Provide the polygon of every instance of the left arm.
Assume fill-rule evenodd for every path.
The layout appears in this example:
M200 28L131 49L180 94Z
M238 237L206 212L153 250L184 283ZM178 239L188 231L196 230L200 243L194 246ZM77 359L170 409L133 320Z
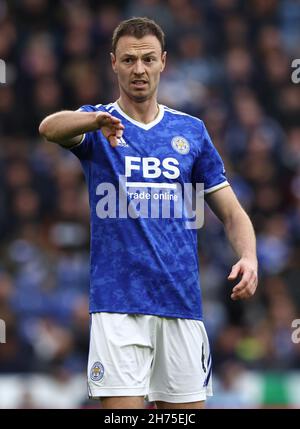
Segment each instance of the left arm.
M231 297L233 300L250 298L254 294L257 287L258 278L257 273L257 267L256 242L255 233L251 222L248 216L241 206L231 187L228 186L205 196L206 200L210 207L220 220L223 222L226 234L235 252L239 258L238 262L233 266L231 272L228 277L229 280L234 280L241 276L239 283L234 286L232 292Z

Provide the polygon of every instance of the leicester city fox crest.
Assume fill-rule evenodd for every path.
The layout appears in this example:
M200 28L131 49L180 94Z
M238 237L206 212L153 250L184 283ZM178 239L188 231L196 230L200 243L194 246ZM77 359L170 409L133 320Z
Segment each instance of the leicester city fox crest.
M101 381L104 375L104 367L101 362L95 362L92 367L90 371L90 376L91 380L96 381Z
M187 154L190 150L190 146L188 141L183 137L179 136L177 136L172 139L171 144L174 150L183 155Z

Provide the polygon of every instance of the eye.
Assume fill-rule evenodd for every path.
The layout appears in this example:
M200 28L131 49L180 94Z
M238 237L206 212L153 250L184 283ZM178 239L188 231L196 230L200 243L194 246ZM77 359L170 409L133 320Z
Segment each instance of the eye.
M146 57L144 60L145 62L150 63L156 60L155 59L154 57Z
M126 64L131 64L133 60L132 58L126 58L122 61Z

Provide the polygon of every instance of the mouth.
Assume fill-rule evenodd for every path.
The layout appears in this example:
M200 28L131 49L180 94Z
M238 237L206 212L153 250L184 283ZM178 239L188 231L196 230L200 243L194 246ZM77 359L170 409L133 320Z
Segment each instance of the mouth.
M147 85L148 82L146 80L140 79L136 79L131 82L131 83L134 87L138 88L142 88Z

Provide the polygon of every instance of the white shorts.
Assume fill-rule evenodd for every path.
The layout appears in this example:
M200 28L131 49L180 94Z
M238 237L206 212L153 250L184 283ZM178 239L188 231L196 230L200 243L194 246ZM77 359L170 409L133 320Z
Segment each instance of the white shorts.
M211 359L207 335L203 322L195 320L161 317L150 315L142 315L111 313L93 313L91 317L90 346L88 364L88 379L89 397L96 399L101 397L122 396L143 396L149 401L164 401L174 403L180 403L202 401L208 396L212 396L211 371Z

